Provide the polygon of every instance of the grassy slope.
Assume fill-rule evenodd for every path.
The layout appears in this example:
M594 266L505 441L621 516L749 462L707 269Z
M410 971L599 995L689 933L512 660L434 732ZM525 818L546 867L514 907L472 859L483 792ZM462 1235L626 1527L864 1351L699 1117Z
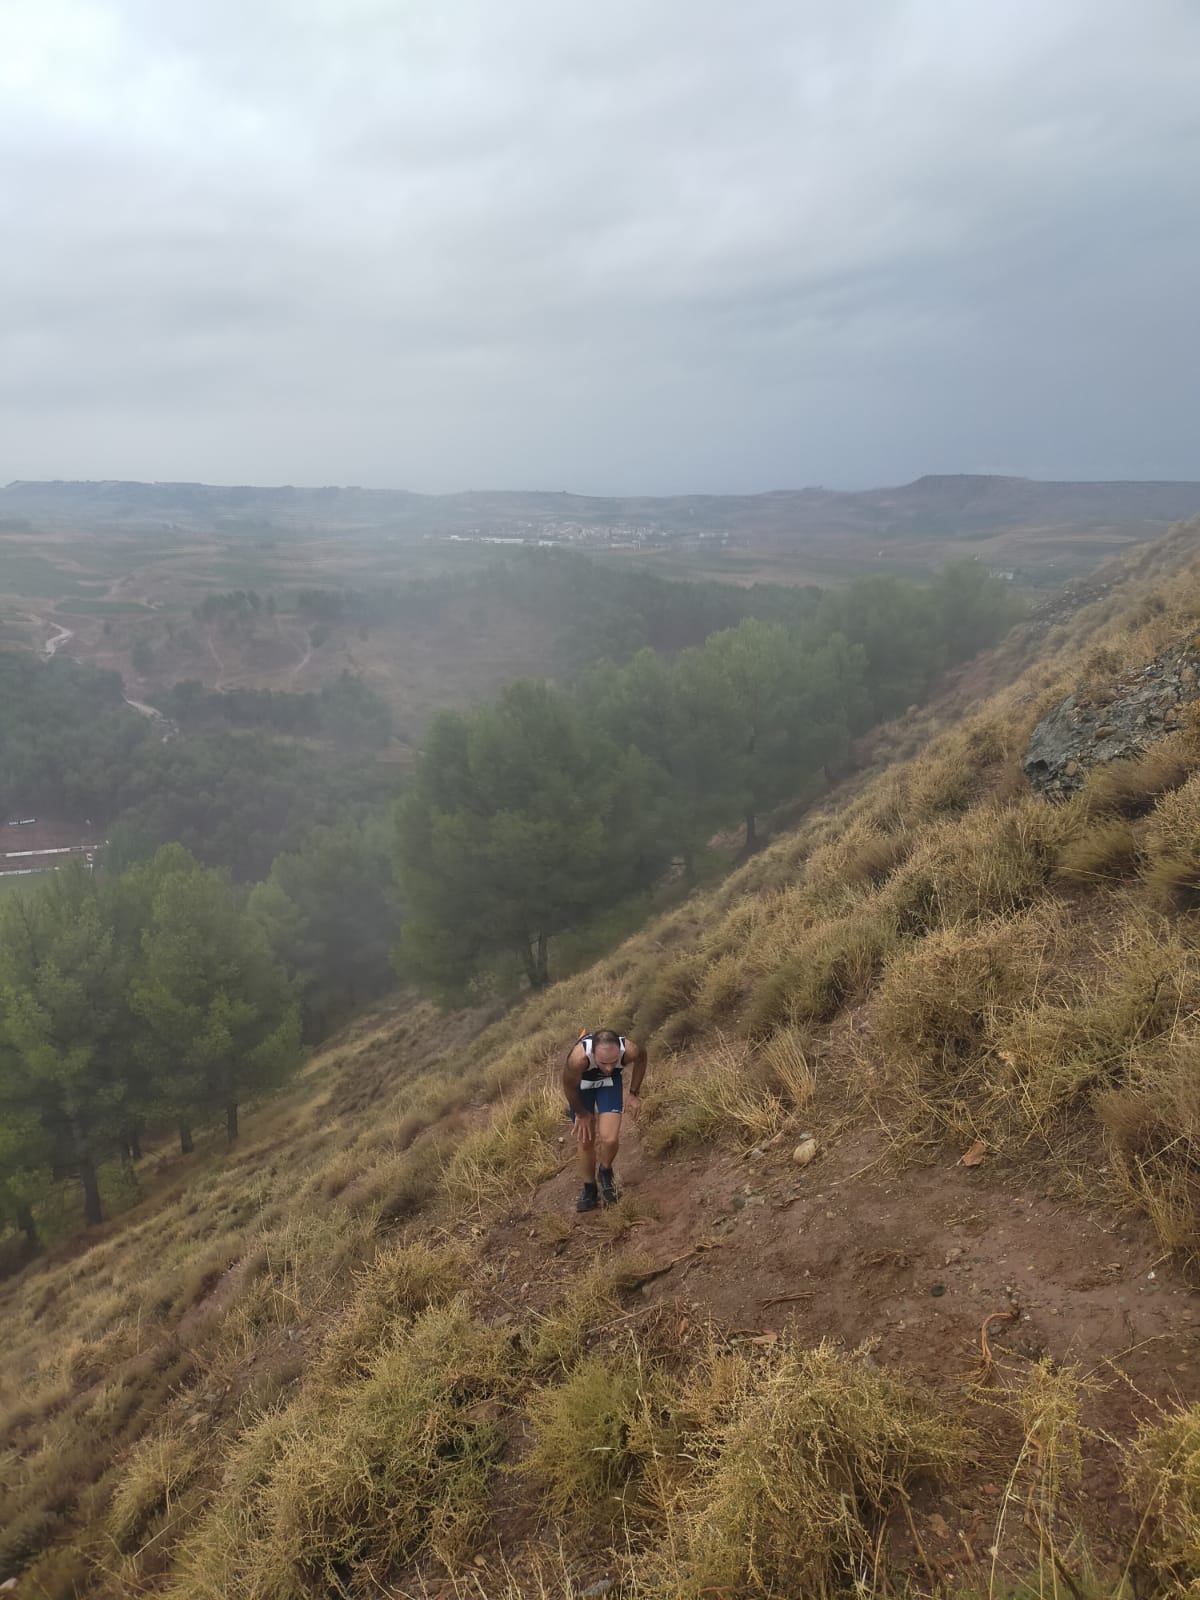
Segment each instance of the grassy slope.
M258 1121L234 1156L148 1154L142 1175L148 1198L86 1248L60 1250L0 1288L6 1354L0 1400L1 1577L30 1563L20 1593L287 1598L323 1594L567 1594L620 1570L639 1594L1117 1593L1124 1568L1174 1594L1200 1582L1200 1381L1183 1268L1200 1240L1200 1115L1194 1085L1200 981L1193 916L1179 908L1200 835L1200 738L1187 731L1138 767L1055 810L1027 795L1018 765L1030 728L1077 681L1149 656L1200 620L1195 525L1128 562L1122 583L1063 623L1027 629L951 684L941 704L876 738L876 775L859 779L711 892L651 924L601 963L496 1021L408 1004L360 1022ZM623 1160L630 1195L614 1215L574 1221L552 1075L566 1039L603 1016L650 1040L654 1077L645 1123ZM788 1158L797 1133L816 1131L819 1159L800 1170ZM974 1139L988 1147L980 1169L952 1165Z

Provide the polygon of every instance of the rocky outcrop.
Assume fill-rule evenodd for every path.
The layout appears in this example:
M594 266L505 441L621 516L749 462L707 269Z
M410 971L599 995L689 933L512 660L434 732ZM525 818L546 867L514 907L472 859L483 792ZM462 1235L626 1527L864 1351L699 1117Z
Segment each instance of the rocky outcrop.
M1024 770L1034 790L1050 795L1065 795L1081 787L1089 767L1133 756L1180 727L1184 705L1200 697L1200 632L1172 645L1143 666L1129 669L1102 683L1081 687L1052 710L1035 728L1025 757Z

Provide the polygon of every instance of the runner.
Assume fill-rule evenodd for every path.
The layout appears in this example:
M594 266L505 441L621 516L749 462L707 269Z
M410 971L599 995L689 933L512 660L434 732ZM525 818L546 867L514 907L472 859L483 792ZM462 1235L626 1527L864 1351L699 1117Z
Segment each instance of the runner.
M561 1078L574 1128L583 1187L575 1207L579 1213L595 1209L601 1199L607 1205L615 1203L618 1197L613 1171L624 1109L635 1119L640 1109L639 1095L646 1068L646 1054L637 1044L607 1028L582 1035L568 1054ZM624 1070L631 1072L627 1093L624 1087Z

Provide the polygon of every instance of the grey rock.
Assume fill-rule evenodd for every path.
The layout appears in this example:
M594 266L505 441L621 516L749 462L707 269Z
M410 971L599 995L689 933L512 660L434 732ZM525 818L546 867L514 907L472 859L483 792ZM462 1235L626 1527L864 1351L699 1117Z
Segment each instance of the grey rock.
M1082 787L1090 767L1133 757L1174 730L1182 719L1179 706L1200 696L1200 634L1194 633L1168 647L1151 661L1125 672L1102 694L1090 694L1084 684L1053 709L1033 730L1023 768L1033 790L1051 797L1062 797Z

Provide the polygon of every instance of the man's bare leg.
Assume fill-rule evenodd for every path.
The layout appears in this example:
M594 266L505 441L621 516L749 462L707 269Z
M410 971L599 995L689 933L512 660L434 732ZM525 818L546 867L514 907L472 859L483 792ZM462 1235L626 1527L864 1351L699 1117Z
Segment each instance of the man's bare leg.
M595 1136L585 1142L581 1141L577 1142L577 1153L578 1167L583 1183L595 1183L598 1150Z
M618 1152L622 1116L622 1112L603 1112L598 1115L595 1143L597 1165L601 1170L602 1187L604 1172L607 1171L609 1182L612 1183L612 1168Z
M598 1205L599 1198L596 1174L597 1154L597 1117L593 1114L576 1115L572 1134L576 1141L578 1168L583 1181L583 1189L576 1204L576 1212L590 1211Z

